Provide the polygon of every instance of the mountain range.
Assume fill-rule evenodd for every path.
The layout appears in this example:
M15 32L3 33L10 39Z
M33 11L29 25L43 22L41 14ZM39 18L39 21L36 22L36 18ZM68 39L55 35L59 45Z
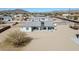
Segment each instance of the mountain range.
M0 13L33 13L35 12L31 12L20 9L17 9L13 10L6 10L0 11ZM69 13L67 12L74 13L79 13L79 10L61 10L63 11L60 10L58 11L44 12L45 13ZM35 13L37 13L36 11ZM39 12L38 11L38 13L39 13ZM40 11L40 13L41 13L41 12Z

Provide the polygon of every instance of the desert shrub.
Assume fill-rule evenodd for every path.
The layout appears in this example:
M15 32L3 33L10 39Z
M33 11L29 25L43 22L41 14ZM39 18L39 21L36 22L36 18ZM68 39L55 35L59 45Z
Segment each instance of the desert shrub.
M74 16L74 20L78 20L78 16Z
M78 26L68 26L71 28L75 30L78 30L79 28Z
M15 31L9 34L8 35L6 38L6 40L4 42L7 44L9 44L13 46L14 47L22 47L26 45L31 42L32 38L27 36L27 34L23 32L19 31Z

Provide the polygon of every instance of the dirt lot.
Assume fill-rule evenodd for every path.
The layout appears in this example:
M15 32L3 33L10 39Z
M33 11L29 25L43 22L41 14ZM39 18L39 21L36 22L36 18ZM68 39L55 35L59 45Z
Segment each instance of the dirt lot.
M59 50L63 51L64 50L69 50L67 51L71 50L69 51L75 50L79 50L79 45L75 43L73 39L75 38L75 34L78 32L72 29L68 28L69 27L64 25L62 26L58 26L56 31L52 32L34 32L28 33L29 36L34 38L34 39L26 48L25 46L23 50L28 50L32 51L30 50L37 51L41 51L39 50L44 51L50 51L55 50L55 51Z
M35 39L28 45L23 48L19 49L8 49L8 48L5 50L16 50L29 51L65 51L63 50L68 51L74 51L72 50L77 51L78 50L79 52L79 45L75 43L73 39L75 38L75 34L79 32L78 31L71 29L66 25L60 25L62 26L57 26L55 31L51 32L29 32L27 33L28 35L29 36ZM0 34L0 41L3 41L7 34L13 31L19 29L16 27L12 27L12 28L7 30L4 32Z

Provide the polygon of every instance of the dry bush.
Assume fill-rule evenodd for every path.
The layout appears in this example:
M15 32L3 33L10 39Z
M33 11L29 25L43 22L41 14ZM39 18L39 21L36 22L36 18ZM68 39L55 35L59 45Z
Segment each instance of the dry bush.
M71 28L75 30L78 30L78 27L74 26L68 26Z
M79 28L79 24L74 23L73 27L71 24L69 27L75 30L78 30Z
M27 37L27 34L23 32L19 31L15 31L9 34L8 35L6 38L7 39L3 42L9 45L12 45L14 47L22 47L26 45L31 42L33 38Z

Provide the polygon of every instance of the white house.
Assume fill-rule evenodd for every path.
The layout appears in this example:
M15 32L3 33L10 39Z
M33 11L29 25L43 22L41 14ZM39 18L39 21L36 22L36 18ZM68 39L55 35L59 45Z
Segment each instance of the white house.
M4 16L3 19L4 17L4 21L12 21L12 17L8 16Z
M5 22L12 21L12 17L8 16L0 16L0 20L5 21Z
M71 15L67 13L68 14L62 14L62 17L67 18L67 16Z
M48 16L40 15L39 16L37 15L34 16L30 16L28 20L27 18L27 21L46 21L51 20L53 19Z
M32 17L28 19L29 20L23 23L22 24L22 25L20 29L21 31L26 32L39 31L53 31L55 27L55 26L53 22L49 17L41 16L42 17L38 16L39 17Z
M23 14L17 14L16 15L15 14L13 18L15 19L13 20L19 21L23 20Z

